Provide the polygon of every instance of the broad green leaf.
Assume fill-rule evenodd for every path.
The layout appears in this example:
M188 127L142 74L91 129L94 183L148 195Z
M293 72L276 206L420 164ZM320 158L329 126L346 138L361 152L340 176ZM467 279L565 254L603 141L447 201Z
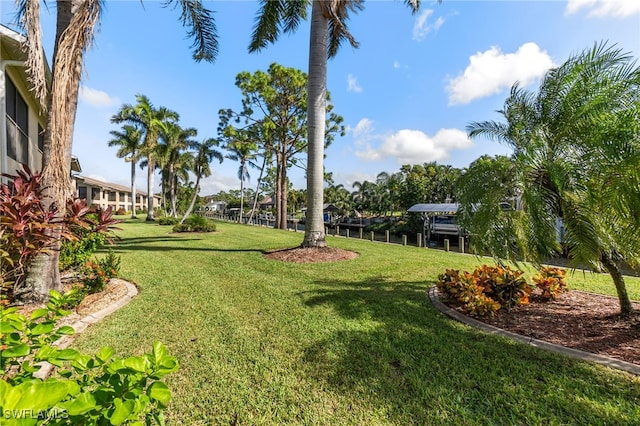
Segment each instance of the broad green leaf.
M37 336L40 335L50 333L52 332L54 328L54 323L52 322L50 323L46 322L48 323L43 323L35 325L31 330L31 335Z
M171 392L167 385L160 381L156 381L148 388L147 393L150 398L155 401L159 402L161 405L166 406L170 402L171 396Z
M19 330L13 323L7 321L4 321L0 322L0 334L7 334L12 333Z
M128 417L132 412L135 404L132 400L127 400L123 402L119 397L114 400L115 409L110 418L110 423L113 425L118 425L126 421Z
M49 311L48 309L44 308L40 308L33 311L30 317L31 320L33 320L41 318L47 315Z
M75 334L75 331L73 327L69 326L64 326L55 331L59 334L64 335L71 335Z
M6 349L1 352L1 357L4 358L22 357L28 355L30 352L30 347L24 343L16 346L10 347Z
M149 364L148 360L144 357L140 356L135 356L124 359L124 365L129 368L135 371L144 373L148 370Z
M66 402L59 406L67 411L69 415L73 416L80 415L84 414L90 411L96 407L96 400L92 394L87 392L83 392L74 399Z
M103 363L107 361L114 355L114 351L112 348L108 347L102 347L96 354L95 356L97 360L101 361L101 363Z
M14 408L21 409L31 409L36 411L49 409L62 400L68 395L72 384L68 381L62 381L54 379L49 379L43 382L37 381L25 382L18 386L21 392L21 397Z
M80 354L78 351L71 349L66 349L62 350L58 353L56 358L59 360L74 360L80 356Z

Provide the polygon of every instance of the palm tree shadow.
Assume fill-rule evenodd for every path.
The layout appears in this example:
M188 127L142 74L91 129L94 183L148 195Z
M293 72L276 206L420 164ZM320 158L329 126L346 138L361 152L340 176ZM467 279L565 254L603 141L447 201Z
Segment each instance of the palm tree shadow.
M525 419L527 414L518 403L503 406L493 402L513 393L513 388L534 386L544 395L554 393L552 387L563 381L573 392L551 398L554 404L575 406L579 400L591 401L578 410L587 419L601 418L597 405L606 402L606 397L593 396L591 386L596 383L606 386L606 379L594 372L591 384L574 383L570 377L585 374L584 367L574 360L547 353L532 347L513 343L466 327L444 316L431 305L426 292L431 283L406 281L394 282L381 277L372 280L324 279L317 281L318 289L299 294L310 309L329 309L344 319L344 326L334 331L327 337L305 348L304 359L308 375L324 386L344 394L359 398L375 407L384 407L391 423L432 424L438 419L441 401L456 401L458 419L472 418L481 423L493 423L508 419ZM551 422L566 422L570 418L563 409L544 413ZM533 367L542 363L546 366L542 371ZM621 414L615 421L625 422ZM553 380L547 379L550 374L555 375Z

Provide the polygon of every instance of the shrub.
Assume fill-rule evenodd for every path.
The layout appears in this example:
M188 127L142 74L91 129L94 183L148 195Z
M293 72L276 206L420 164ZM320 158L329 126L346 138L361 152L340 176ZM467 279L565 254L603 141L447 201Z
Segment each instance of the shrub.
M73 328L69 326L56 327L56 320L69 313L60 308L65 303L65 297L52 290L47 307L35 310L28 319L13 308L0 311L0 345L3 349L0 359L0 403L3 418L10 424L54 424L58 425L99 424L110 424L115 425L132 422L136 424L164 424L163 410L171 399L171 391L161 379L179 368L177 360L168 354L165 346L159 342L154 343L152 351L143 355L124 358L115 358L113 349L105 346L92 356L81 353L73 349L57 349L51 345L63 336L74 334ZM34 374L40 370L39 362L48 362L54 366L58 377L50 377L43 380L34 378Z
M105 288L110 279L116 277L119 271L120 265L120 257L115 255L112 250L109 250L107 256L96 261L87 261L81 271L83 276L84 288L88 294L100 292Z
M210 220L202 216L196 215L192 215L187 218L183 224L174 225L173 230L175 232L214 232L216 228L215 224Z
M157 222L160 225L175 225L179 223L179 219L178 218L168 217L162 217L158 219Z
M115 214L118 215L126 215L127 213L127 212L124 208L121 208L117 209L117 210Z
M76 268L81 266L88 261L93 254L105 243L105 235L91 231L85 231L83 236L79 240L73 241L64 241L61 246L60 257L60 270L66 270L70 268Z
M567 291L567 285L565 279L566 271L562 269L554 267L543 267L532 279L535 284L535 286L541 290L541 296L545 301L554 300L563 292Z
M443 296L444 301L460 307L465 312L474 316L491 316L503 308L510 309L514 306L528 303L529 295L533 289L522 276L523 271L515 271L507 267L483 265L477 268L471 273L466 272L461 273L457 270L448 270L443 274L439 275L437 285L439 291Z

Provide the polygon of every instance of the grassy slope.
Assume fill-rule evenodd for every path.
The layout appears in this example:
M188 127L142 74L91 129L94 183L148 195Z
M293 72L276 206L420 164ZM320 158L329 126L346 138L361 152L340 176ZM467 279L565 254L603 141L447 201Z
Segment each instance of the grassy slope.
M140 222L124 224L116 251L122 258L122 276L138 284L141 290L138 298L82 335L75 345L91 352L106 344L114 347L120 355L137 354L150 348L154 340L162 340L181 363L180 370L166 379L175 394L167 413L169 424L209 425L216 424L434 424L631 424L640 422L640 379L590 364L579 362L478 332L444 317L427 300L426 291L445 268L472 269L483 261L474 256L331 237L328 244L360 252L356 260L325 264L293 264L264 260L263 250L296 246L303 234L222 223L215 234L169 234L169 228ZM570 286L614 294L613 286L606 276L576 274L570 278ZM640 280L628 279L629 291L633 299L640 299Z

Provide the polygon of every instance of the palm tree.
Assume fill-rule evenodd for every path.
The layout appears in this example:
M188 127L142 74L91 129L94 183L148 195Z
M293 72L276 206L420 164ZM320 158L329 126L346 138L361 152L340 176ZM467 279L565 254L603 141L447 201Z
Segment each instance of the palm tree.
M311 0L311 22L307 100L308 118L307 202L307 219L302 247L326 247L323 213L323 193L325 124L326 118L326 87L327 59L336 55L341 44L346 40L355 48L358 44L345 25L350 13L363 9L363 0ZM251 52L262 50L268 44L276 41L281 31L288 33L295 31L301 20L306 19L307 7L310 1L261 0L261 6L249 48ZM420 0L404 0L414 13L419 9Z
M257 156L255 152L257 148L256 144L250 140L242 139L235 139L224 148L231 153L225 157L233 161L239 161L240 164L238 170L237 175L240 181L240 209L239 222L242 224L244 203L244 182L250 179L250 175L248 169L249 166L258 167L253 161Z
M145 133L143 146L140 151L141 156L146 158L148 203L147 208L147 221L154 221L154 175L156 164L158 138L164 126L168 126L168 123L176 123L179 118L177 113L166 108L162 107L156 109L146 95L137 94L136 97L137 103L134 105L127 104L123 105L118 113L112 116L111 121L115 123L130 123L138 125L143 128Z
M195 187L192 200L187 210L180 221L181 225L191 213L197 199L200 187L200 181L202 177L207 177L211 175L210 163L216 158L222 164L223 158L221 153L213 147L219 144L218 140L213 138L204 139L201 143L196 142L192 142L190 147L196 150L193 162L193 168L196 178Z
M131 163L131 202L132 218L136 218L136 199L137 197L135 184L136 170L139 152L142 142L143 133L138 126L130 125L124 125L120 131L116 130L109 132L114 138L108 142L108 146L118 146L119 148L116 155L120 158L125 158L126 161Z
M490 178L486 172L462 188L460 201L463 205L463 222L468 229L479 236L472 240L477 250L485 250L509 259L524 257L538 263L546 257L556 255L563 249L557 240L556 220L561 220L564 227L564 248L567 252L571 266L586 265L597 271L606 270L611 276L617 291L622 314L626 315L633 311L618 263L623 261L634 266L640 264L640 231L637 224L640 216L640 201L637 190L640 185L638 166L640 160L640 70L631 56L614 47L601 43L570 58L562 65L546 74L537 93L528 92L515 83L501 113L505 122L488 121L471 123L467 129L471 137L483 135L505 143L513 149L513 177L519 197L519 210L503 209L495 201L507 201L513 189L499 183L505 179ZM510 166L497 163L503 171Z
M44 138L42 182L48 196L43 202L46 209L51 205L64 206L72 193L70 174L72 146L80 80L82 75L84 54L92 44L95 29L99 23L103 4L102 0L56 0L56 32L54 44L51 91L47 91L44 53L40 20L40 0L24 0L17 3L16 19L26 31L27 70L32 89L42 105L47 105L47 125ZM181 22L189 28L189 35L194 38L194 60L213 62L218 52L218 46L215 22L211 13L199 0L168 0L167 4L178 3L181 7ZM59 247L60 231L59 227L52 235L57 241L51 253L38 257L30 269L28 281L32 289L26 297L35 300L47 299L50 289L61 289L59 269ZM63 208L58 214L64 214Z
M183 156L185 150L194 142L188 138L196 136L198 131L194 128L183 128L176 123L171 121L162 123L159 135L162 142L158 147L157 154L160 167L166 177L165 183L169 186L169 197L171 205L170 217L177 217L176 206L176 171L187 161L187 157Z

